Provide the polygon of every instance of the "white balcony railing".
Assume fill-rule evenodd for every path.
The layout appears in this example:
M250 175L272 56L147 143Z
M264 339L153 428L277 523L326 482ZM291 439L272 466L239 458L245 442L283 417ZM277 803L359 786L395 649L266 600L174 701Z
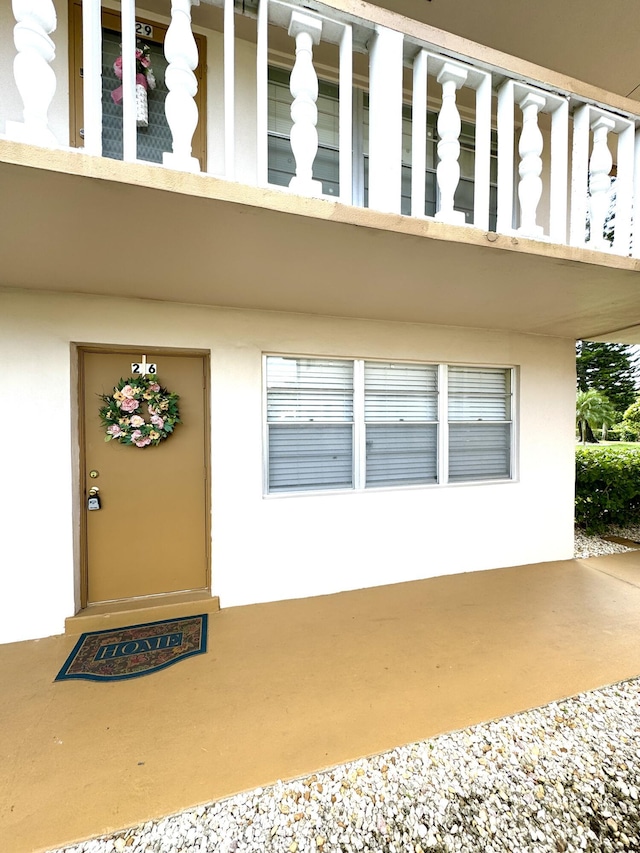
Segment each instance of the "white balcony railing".
M425 40L432 31L403 18L360 3L356 15L345 0L318 3L313 0L244 0L212 0L210 5L224 7L219 19L223 34L223 59L218 87L224 105L211 145L225 152L215 176L237 181L236 158L237 62L235 24L240 11L255 21L256 113L257 142L255 160L258 186L269 185L268 73L271 38L277 29L288 35L296 59L290 72L291 110L290 145L295 164L289 190L302 195L323 196L322 184L313 173L318 150L317 112L318 86L315 52L328 44L334 47L338 107L336 156L339 192L330 198L349 204L363 204L380 211L464 225L466 216L455 203L460 181L461 111L473 127L473 198L466 221L473 227L640 258L640 216L634 216L634 204L640 204L640 117L619 107L622 99L611 95L612 104L531 77L515 59L510 69ZM4 137L50 147L59 146L46 119L57 83L51 64L55 51L56 10L52 0L14 0L14 78L24 106L23 122L7 121ZM164 42L166 95L164 106L172 143L161 159L171 169L199 172L200 163L192 154L192 139L198 122L196 66L199 60L191 22L191 9L200 0L166 0L170 22ZM84 150L91 155L103 155L102 76L103 71L101 7L97 0L82 0ZM125 162L137 160L136 93L136 2L122 0L122 155ZM354 92L366 89L368 120L368 149L357 162L354 152L363 149L363 140L354 139ZM430 209L426 197L430 157L435 202ZM362 190L362 162L366 161L366 192ZM437 131L428 117L436 109ZM611 189L615 163L615 192ZM360 17L365 9L372 19Z

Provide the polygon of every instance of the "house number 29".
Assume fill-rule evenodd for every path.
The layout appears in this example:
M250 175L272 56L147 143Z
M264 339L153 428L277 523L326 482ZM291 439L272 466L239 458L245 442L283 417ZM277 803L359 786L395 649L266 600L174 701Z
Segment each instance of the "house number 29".
M136 36L144 38L153 38L153 27L148 24L136 21L135 27L136 31Z

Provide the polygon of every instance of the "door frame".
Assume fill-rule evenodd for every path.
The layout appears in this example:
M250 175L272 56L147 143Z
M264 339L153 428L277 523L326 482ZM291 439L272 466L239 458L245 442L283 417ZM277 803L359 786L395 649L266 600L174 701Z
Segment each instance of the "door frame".
M151 354L159 359L164 356L203 358L203 370L204 448L205 554L206 561L205 574L205 589L211 592L211 552L212 548L211 531L211 437L210 372L211 351L206 349L167 347L135 344L131 345L116 345L74 342L76 375L75 401L77 420L77 478L75 502L79 510L79 523L76 537L79 559L79 587L80 609L86 609L88 605L88 546L86 496L85 490L87 478L84 411L85 399L85 383L84 354L112 354L136 352ZM167 598L177 593L166 593ZM154 598L159 596L142 596Z
M70 146L83 149L84 141L80 134L83 123L83 85L80 73L83 61L82 0L68 0L69 48L69 118ZM198 109L198 123L192 139L192 155L199 160L201 171L206 173L207 147L207 96L206 92L207 44L206 37L198 33L193 33L198 53L198 64L194 72L198 82L198 89L194 98ZM116 30L121 30L120 11L102 6L101 27ZM136 16L137 21L151 25L156 30L163 32L163 40L170 25L140 16ZM155 38L150 40L158 44L162 43Z

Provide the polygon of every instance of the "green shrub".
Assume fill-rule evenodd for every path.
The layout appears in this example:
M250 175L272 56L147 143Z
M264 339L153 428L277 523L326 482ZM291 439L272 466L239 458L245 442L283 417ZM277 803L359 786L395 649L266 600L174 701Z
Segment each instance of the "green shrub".
M640 436L640 432L636 423L623 420L620 425L621 428L620 433L622 441L638 441Z
M602 532L611 524L623 525L637 523L640 513L640 453L632 449L611 447L595 449L576 448L576 523L590 533Z

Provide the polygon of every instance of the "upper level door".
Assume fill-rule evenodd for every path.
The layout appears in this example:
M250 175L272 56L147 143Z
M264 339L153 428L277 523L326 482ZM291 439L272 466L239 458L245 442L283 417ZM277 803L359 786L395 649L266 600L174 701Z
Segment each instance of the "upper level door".
M168 90L165 83L167 61L164 55L164 42L168 28L147 19L137 18L137 47L145 53L145 64L151 71L152 77L144 92L147 110L146 124L139 120L137 131L137 159L162 164L162 154L172 150L171 133L166 119L164 107ZM122 103L118 92L121 82L118 73L118 64L121 53L121 20L118 12L102 9L102 109L103 119L102 136L103 156L122 160ZM74 0L71 7L70 74L71 120L70 137L72 146L83 147L83 83L82 76L83 50L81 2ZM200 119L193 138L193 156L198 159L202 170L206 170L206 39L198 34L194 35L198 49L199 61L195 73L198 83L198 91L195 98Z

